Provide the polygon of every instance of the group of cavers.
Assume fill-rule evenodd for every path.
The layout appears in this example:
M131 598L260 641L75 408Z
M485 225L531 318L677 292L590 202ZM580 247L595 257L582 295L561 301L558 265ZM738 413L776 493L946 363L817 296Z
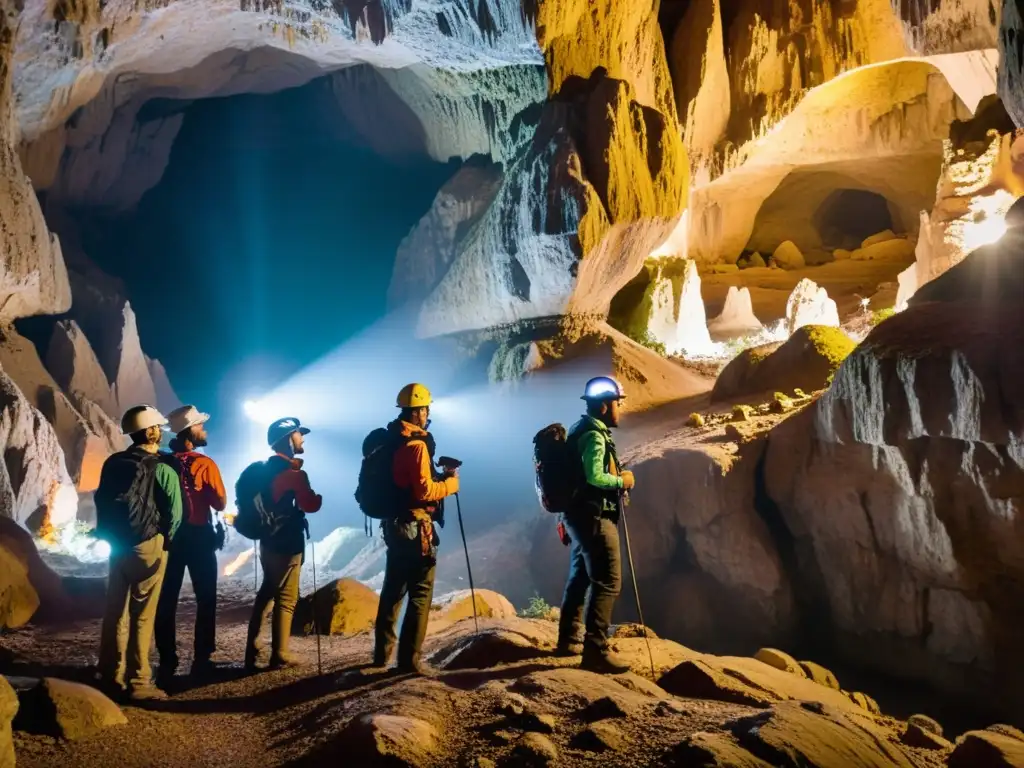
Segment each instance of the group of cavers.
M226 528L220 517L229 499L218 466L205 452L209 415L188 404L164 416L150 405L138 405L125 412L120 425L132 446L106 459L96 493L97 537L110 543L109 574L97 669L101 686L114 697L136 700L164 699L179 670L175 613L186 569L189 573L197 603L191 677L204 680L216 674L217 551L225 544ZM570 550L570 568L562 602L556 656L581 656L581 667L599 673L621 673L629 667L609 653L608 636L613 605L620 590L621 567L618 525L625 494L634 486L633 474L619 466L611 429L618 426L623 390L610 376L588 380L583 396L587 411L569 431L557 424L542 429L533 440L537 488L543 508L558 513L557 535ZM403 673L429 674L421 655L433 594L439 539L436 529L444 525L444 500L459 492L459 462L437 457L430 426L431 393L422 384L409 384L397 395L398 418L366 438L356 498L364 514L378 520L386 548L386 566L375 627L374 666L387 667L397 644L397 669ZM258 542L262 577L249 624L244 661L246 671L256 672L263 646L261 637L272 604L270 667L275 670L300 664L288 648L309 531L306 515L321 511L323 498L312 489L301 458L308 429L295 418L281 418L268 427L269 458L246 467L235 485L237 513L231 522L239 533ZM154 680L149 659L154 633L160 661ZM409 597L400 633L396 636L397 620L405 597ZM172 433L168 451L160 449L165 433Z

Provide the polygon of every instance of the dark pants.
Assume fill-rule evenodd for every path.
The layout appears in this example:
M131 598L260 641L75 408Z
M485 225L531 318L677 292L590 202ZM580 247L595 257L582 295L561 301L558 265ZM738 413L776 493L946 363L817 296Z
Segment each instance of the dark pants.
M398 642L398 665L405 667L418 663L427 628L434 586L436 563L433 559L422 556L417 550L406 546L395 547L389 546L387 553L385 575L381 592L375 630L374 664L383 666L389 662L396 640L395 627L403 600L408 595L409 599Z
M176 638L176 611L186 568L188 570L196 600L196 620L194 638L194 662L207 662L215 650L217 587L218 568L216 557L216 538L213 529L208 526L198 526L182 523L170 548L164 581L157 609L155 631L156 643L160 658L161 675L176 670L178 665Z
M584 648L584 655L607 653L608 633L615 601L621 589L621 559L618 530L615 522L606 518L567 516L565 522L572 542L570 574L566 587L561 611L559 637L564 643L576 638L581 620L588 587L590 595L586 605Z
M559 647L582 642L584 632L583 615L586 598L590 583L585 564L582 546L577 539L572 539L570 551L570 559L569 576L566 582L562 600L559 624L558 641Z

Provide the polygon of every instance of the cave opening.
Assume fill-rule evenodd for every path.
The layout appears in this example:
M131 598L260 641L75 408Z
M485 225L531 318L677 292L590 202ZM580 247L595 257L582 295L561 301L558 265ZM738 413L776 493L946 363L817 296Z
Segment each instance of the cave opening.
M151 99L138 111L139 126L179 114L183 119L161 178L129 211L112 214L103 208L60 208L60 202L46 201L47 219L61 237L70 267L83 255L108 274L118 276L135 312L147 354L162 361L181 396L189 402L223 402L233 396L223 391L223 381L253 376L252 360L264 361L259 370L278 380L323 356L386 313L388 289L399 243L430 209L436 193L463 164L457 158L443 164L407 141L390 154L381 152L381 133L396 133L393 125L366 139L366 128L337 106L329 76L267 95L252 93L196 100ZM419 127L413 124L403 134L414 137Z
M888 230L902 232L903 228L892 208L884 196L866 189L843 188L833 190L820 203L812 216L812 222L820 237L820 242L830 250L839 248L851 250L859 248L864 240L872 235Z

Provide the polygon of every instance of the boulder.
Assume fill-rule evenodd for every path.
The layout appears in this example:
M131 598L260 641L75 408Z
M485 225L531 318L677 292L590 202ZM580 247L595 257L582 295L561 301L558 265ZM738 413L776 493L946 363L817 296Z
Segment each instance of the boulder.
M0 675L0 768L15 768L15 753L13 739L12 723L17 713L19 705L18 698L14 690L4 677Z
M430 621L452 623L465 619L472 619L474 615L474 605L470 590L463 590L450 593L432 604ZM479 618L513 618L518 614L513 606L502 594L489 590L476 590L476 613Z
M8 538L0 536L0 629L12 629L22 626L32 618L39 606L39 596L29 580L28 568L10 547ZM4 718L0 717L0 723Z
M798 663L808 678L822 685L825 685L836 690L841 690L839 682L834 674L829 670L811 661L802 661Z
M763 257L759 252L756 252L751 255L748 264L750 268L763 268L768 267Z
M595 722L577 734L571 739L570 746L574 748L590 752L622 751L627 745L626 740L621 730L611 723Z
M949 757L947 764L949 768L1019 768L1024 765L1024 741L990 730L975 730L963 734L957 741L955 747Z
M307 635L311 634L352 635L370 629L375 623L379 601L377 593L360 582L349 578L342 578L325 585L311 595L301 598L296 606L293 619L293 632Z
M760 648L753 657L759 661L782 671L788 672L802 678L807 677L806 673L798 662L791 656L780 650L769 648Z
M788 240L781 243L775 250L771 258L772 263L784 269L791 270L804 268L806 265L804 256L798 247L791 241Z
M940 734L909 720L901 737L902 743L915 748L934 750L946 750L951 749L953 745Z
M805 325L796 330L789 340L782 344L772 343L748 349L736 356L720 373L712 391L712 402L719 402L740 397L772 392L792 393L796 390L816 391L826 388L843 361L855 348L857 344L838 328L814 325Z
M433 725L421 719L394 714L378 713L358 716L352 719L331 742L331 755L357 765L373 765L418 768L434 764L439 752L438 735Z
M557 761L559 755L558 750L554 743L547 737L537 733L526 733L517 743L512 752L508 765L537 766L545 766L553 764Z
M853 256L853 252L849 250L843 249L836 249L833 253L833 258L835 261L839 261L851 259Z
M881 714L880 707L873 698L862 692L847 692L848 697L861 708L873 714Z
M553 645L547 647L540 645L537 639L504 629L487 629L468 637L460 637L433 652L430 657L431 663L443 669L488 668L505 664L515 663L547 654Z
M834 300L830 299L826 290L817 286L813 281L803 277L795 287L787 300L786 309L786 322L788 331L791 335L799 328L805 325L820 325L838 327L840 324L837 306Z
M942 692L1013 715L1024 711L1024 670L1018 660L1024 626L1014 618L1023 595L1005 586L1024 582L1024 549L1009 520L1016 517L1024 491L1024 460L1018 447L1024 430L1024 399L1017 383L1024 378L1024 324L1020 305L958 305L930 302L912 306L876 327L838 369L831 387L812 405L771 430L764 469L767 491L796 541L797 572L816 614L826 616L832 654L843 662L906 678L926 681Z
M685 661L661 677L658 681L659 685L673 695L689 698L715 700L758 707L767 705L777 698L769 693L757 690L738 681L702 660Z
M45 531L74 522L77 511L77 492L66 469L64 454L53 428L40 411L33 407L10 378L0 369L0 448L3 452L3 463L0 467L0 500L7 516L34 531Z
M866 249L876 244L894 240L898 237L894 233L891 229L886 229L886 230L879 232L864 239L861 244L861 249Z
M827 706L794 702L781 702L765 712L741 718L727 724L726 728L740 746L777 768L798 768L804 766L819 768L845 768L850 765L865 768L914 768L921 764L913 752L895 741L887 727L868 716Z
M910 263L914 260L915 244L909 240L902 238L895 238L864 245L859 249L853 250L851 258L856 261L890 261Z
M19 692L20 709L14 724L15 729L73 740L90 736L112 726L126 725L128 720L117 705L97 689L89 686L54 678L43 678L34 685Z

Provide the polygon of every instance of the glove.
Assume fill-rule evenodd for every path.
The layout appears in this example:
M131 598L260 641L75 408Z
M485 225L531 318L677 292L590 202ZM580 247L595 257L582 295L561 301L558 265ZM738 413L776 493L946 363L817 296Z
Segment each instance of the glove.
M557 532L561 543L565 546L570 546L571 540L566 527L563 521L559 521L557 524Z
M633 473L628 470L626 470L621 473L621 477L623 481L623 489L628 490L632 489L635 485L635 481Z

